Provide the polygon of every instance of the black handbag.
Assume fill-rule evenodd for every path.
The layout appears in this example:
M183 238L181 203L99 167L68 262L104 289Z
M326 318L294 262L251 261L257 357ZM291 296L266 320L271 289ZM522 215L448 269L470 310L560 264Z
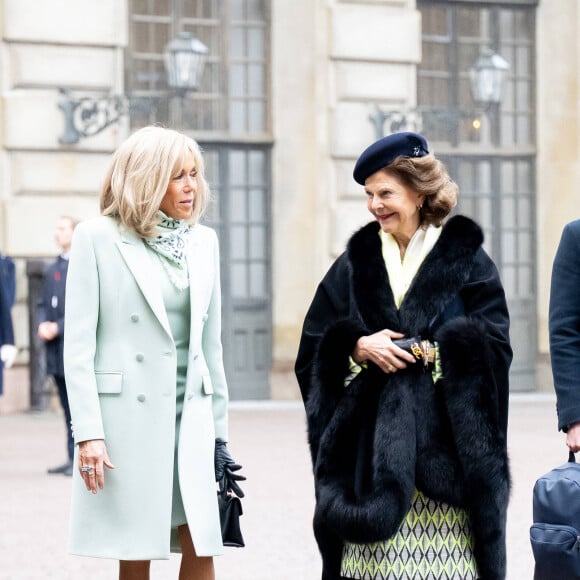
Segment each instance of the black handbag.
M568 462L548 472L536 481L533 491L533 524L530 529L530 539L535 561L535 569L534 580L571 580L580 579L580 465L575 462L574 454L570 451Z
M218 492L218 502L222 539L224 546L235 547L244 547L245 545L240 526L240 517L243 513L241 501L237 496L230 494Z
M435 358L435 345L427 340L422 340L420 336L415 336L410 338L396 339L392 341L398 347L413 355L418 360L422 362L425 368L428 368L433 366Z

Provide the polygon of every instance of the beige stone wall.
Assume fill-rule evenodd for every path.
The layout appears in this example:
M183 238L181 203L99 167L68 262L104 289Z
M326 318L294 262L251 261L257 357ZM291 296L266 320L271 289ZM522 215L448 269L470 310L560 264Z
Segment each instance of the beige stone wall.
M420 17L411 1L348 1L274 0L273 5L273 58L274 180L274 315L275 333L274 356L278 368L288 368L295 356L303 319L316 287L331 262L343 249L347 238L369 219L362 190L352 179L353 164L361 151L375 139L374 128L369 119L374 104L395 109L414 105L416 65L420 58ZM300 45L299 51L287 38L295 38Z
M274 357L281 365L288 364L295 355L306 302L313 292L327 248L329 214L327 194L330 187L328 151L328 95L327 76L328 10L324 2L274 0L272 4L272 115L275 146L273 152L273 289Z
M550 281L553 260L563 227L567 222L580 217L580 152L579 133L580 93L579 89L580 75L580 45L577 38L580 33L580 11L576 0L562 0L558 2L540 2L537 14L537 80L538 130L537 184L538 190L537 216L538 240L538 320L540 353L548 353L548 312ZM545 383L551 380L549 373L543 373Z
M361 187L352 178L353 165L359 154L376 139L375 129L368 117L376 106L399 109L414 105L416 66L421 57L420 14L403 2L364 3L336 2L332 12L332 40L330 52L330 80L332 109L331 150L333 181L331 190L335 192L336 202L332 226L331 251L333 257L342 252L346 241L355 230L370 219Z
M89 0L4 0L2 7L2 91L1 108L2 192L0 196L2 227L0 234L0 248L14 257L53 255L52 232L56 218L61 214L75 214L82 218L98 213L96 198L106 157L125 133L124 127L113 127L97 136L73 146L63 146L58 142L64 128L64 117L58 106L60 98L59 87L81 91L83 95L117 93L122 92L122 50L127 41L126 6L124 0L106 0L96 3Z
M123 92L123 49L127 41L126 0L1 0L0 5L0 251L17 259L17 303L13 310L16 342L21 351L17 367L6 374L7 393L1 398L0 412L11 412L27 405L28 384L26 371L28 336L27 282L25 268L26 258L55 256L58 251L53 241L53 229L58 216L64 214L86 218L98 214L98 192L106 159L126 132L125 125L111 127L100 135L72 146L61 145L58 140L64 129L64 117L58 107L60 98L59 88L67 88L85 95L104 95Z

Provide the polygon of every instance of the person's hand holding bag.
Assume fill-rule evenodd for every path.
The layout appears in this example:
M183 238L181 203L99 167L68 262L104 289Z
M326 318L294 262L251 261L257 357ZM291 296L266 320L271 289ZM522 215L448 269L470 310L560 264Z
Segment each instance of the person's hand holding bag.
M220 492L222 494L231 492L243 499L245 494L239 486L237 482L246 480L246 477L236 472L242 469L242 466L236 463L231 456L226 446L226 442L219 438L215 440L215 449L214 460L216 481L218 482Z

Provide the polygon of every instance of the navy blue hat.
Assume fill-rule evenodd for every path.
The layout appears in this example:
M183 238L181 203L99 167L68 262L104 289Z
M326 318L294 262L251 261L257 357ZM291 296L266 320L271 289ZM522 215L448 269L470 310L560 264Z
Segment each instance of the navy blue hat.
M427 141L422 135L410 132L400 132L382 138L371 145L361 154L355 165L353 176L356 182L363 185L368 177L374 173L390 164L395 158L400 156L411 157L423 157L429 153Z

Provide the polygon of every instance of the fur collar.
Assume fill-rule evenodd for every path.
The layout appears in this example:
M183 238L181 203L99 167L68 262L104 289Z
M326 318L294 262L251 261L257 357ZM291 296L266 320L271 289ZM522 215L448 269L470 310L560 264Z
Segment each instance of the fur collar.
M410 335L420 334L429 335L434 322L452 300L469 277L476 253L483 243L483 234L480 227L468 217L458 215L450 219L443 228L440 238L419 269L399 309L396 308L383 258L378 222L369 223L353 235L348 244L347 253L352 270L353 291L358 308L365 325L373 331L389 328Z

